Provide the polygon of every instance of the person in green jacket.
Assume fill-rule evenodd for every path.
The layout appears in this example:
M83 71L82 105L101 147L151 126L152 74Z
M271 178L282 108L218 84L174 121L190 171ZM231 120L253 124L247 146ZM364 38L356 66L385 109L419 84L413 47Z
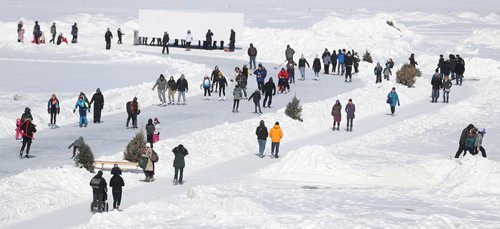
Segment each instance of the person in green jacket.
M183 183L183 171L185 166L185 162L184 157L188 155L188 150L181 144L180 144L172 150L175 156L173 163L173 167L175 168L174 181L174 185L180 184L181 186Z

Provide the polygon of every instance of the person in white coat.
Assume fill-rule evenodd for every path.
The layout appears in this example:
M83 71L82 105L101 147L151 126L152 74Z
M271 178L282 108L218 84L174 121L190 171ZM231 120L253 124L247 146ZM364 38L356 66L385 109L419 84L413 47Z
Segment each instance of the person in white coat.
M190 51L191 43L193 39L190 29L189 31L188 29L187 33L185 41L186 41L186 51Z

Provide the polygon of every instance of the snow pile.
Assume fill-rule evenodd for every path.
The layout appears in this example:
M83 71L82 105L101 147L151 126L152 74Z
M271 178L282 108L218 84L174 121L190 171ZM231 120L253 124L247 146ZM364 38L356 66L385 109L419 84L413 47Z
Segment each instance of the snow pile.
M500 37L500 29L478 29L473 31L473 36L463 41L465 44L476 45L486 46L487 47L496 49L500 49L500 42L497 37Z
M374 15L360 18L341 18L337 16L329 16L310 27L305 29L285 29L263 28L245 28L243 44L253 43L259 51L258 58L261 60L271 61L279 63L283 62L284 58L284 51L287 44L296 50L295 59L299 58L302 53L310 62L317 55L321 56L326 46L331 52L340 48L344 48L348 50L354 49L361 57L366 49L371 52L374 59L398 56L406 56L410 54L415 46L419 44L421 38L401 24L396 25L401 31L387 25L386 21L392 21L396 23L395 18L389 14L379 13ZM246 53L243 53L241 57L247 59Z

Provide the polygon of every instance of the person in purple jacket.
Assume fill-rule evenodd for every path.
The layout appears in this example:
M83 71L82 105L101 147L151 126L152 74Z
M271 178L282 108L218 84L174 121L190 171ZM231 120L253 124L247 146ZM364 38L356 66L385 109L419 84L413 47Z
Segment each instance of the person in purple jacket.
M351 131L352 133L353 120L355 117L355 106L353 103L351 98L350 100L349 98L348 103L345 108L345 111L347 115L347 127L346 131Z

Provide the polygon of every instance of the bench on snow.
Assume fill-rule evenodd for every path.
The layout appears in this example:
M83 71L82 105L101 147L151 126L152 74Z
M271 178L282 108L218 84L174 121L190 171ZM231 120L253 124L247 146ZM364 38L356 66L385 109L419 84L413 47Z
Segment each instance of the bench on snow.
M142 169L140 169L138 164L137 162L119 161L95 161L95 165L101 165L101 169L105 170L105 165L112 165L112 167L106 169L111 169L111 168L116 166L120 167L120 169L124 171L129 170L141 170L142 172Z

